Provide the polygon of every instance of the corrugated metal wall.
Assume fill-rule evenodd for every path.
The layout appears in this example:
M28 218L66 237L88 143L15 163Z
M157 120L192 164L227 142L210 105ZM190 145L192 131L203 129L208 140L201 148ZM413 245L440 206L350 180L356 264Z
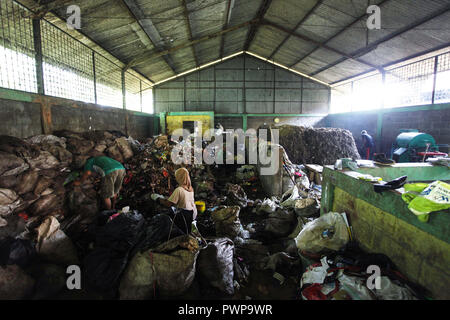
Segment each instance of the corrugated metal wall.
M173 80L154 87L155 112L194 111L214 111L219 114L240 113L313 114L324 114L329 112L330 91L328 87L248 55L243 54L232 59L188 75Z

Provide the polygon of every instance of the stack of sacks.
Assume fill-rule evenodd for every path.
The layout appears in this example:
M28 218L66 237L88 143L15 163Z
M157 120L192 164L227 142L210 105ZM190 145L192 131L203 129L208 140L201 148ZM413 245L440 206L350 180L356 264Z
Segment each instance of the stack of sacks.
M20 139L8 136L0 136L0 226L6 226L9 220L14 213L18 214L22 212L25 220L30 216L35 217L50 215L57 216L63 214L63 206L65 190L63 184L66 174L64 164L50 152L39 147L39 144L32 144ZM51 142L45 142L47 150L51 150L56 153L60 152L61 159L67 160L68 154L61 150L65 149L50 139Z
M14 224L18 223L16 218L18 214L29 224L28 217L33 221L38 217L55 216L59 219L69 212L69 216L83 214L92 217L97 211L96 192L93 184L86 184L82 189L74 191L72 185L65 183L70 171L82 169L88 157L107 155L123 163L132 158L134 154L133 149L139 148L139 143L131 138L127 138L119 132L97 131L78 133L67 131L61 131L51 135L37 135L24 140L9 136L0 136L0 228L8 227L8 221L14 221ZM15 235L5 229L0 230L0 236ZM66 198L72 201L67 201L69 208L65 208ZM14 226L9 226L11 230L18 230Z
M77 133L65 130L56 132L54 134L67 140L67 150L73 154L73 161L72 165L74 169L79 169L83 167L88 158L99 156L108 156L122 163L132 158L134 154L131 146L137 143L131 138L127 138L122 133L113 131L91 131L83 133Z

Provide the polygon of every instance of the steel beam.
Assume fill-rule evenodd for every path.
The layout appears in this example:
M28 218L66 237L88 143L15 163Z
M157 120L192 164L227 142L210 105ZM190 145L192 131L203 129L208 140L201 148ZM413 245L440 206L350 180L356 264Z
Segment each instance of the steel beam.
M450 42L449 42L432 49L427 50L407 57L396 61L385 64L381 66L381 69L385 70L387 68L397 64L423 56L436 51L444 49L450 47ZM341 82L347 81L351 79L359 77L371 72L376 71L374 70L368 70L370 71L365 71L356 75L355 75L338 80L331 83L329 84L332 86Z
M186 26L189 39L189 41L192 41L193 38L192 31L190 23L189 13L188 10L186 0L181 0L184 8L183 12L186 19ZM191 46L193 56L195 61L196 67L200 66L199 65L199 62L196 54L194 45Z
M228 28L229 22L231 18L233 7L234 9L235 0L229 0L225 17L224 25L222 29L222 30L226 30L224 29ZM224 44L225 36L222 36L221 42L220 53L220 58L223 58L224 50Z
M323 41L323 45L328 43L358 23L368 15L369 14L365 13L363 15L357 18L351 23L330 38L324 42ZM321 47L319 46L318 46L312 50L307 54L302 57L289 67L291 68L300 63L301 62ZM388 2L393 0L384 0L377 5L381 6Z
M325 0L318 0L311 10L309 10L309 11L300 21L291 31L292 32L294 32L306 21ZM274 55L278 52L283 45L288 41L291 36L291 34L288 34L284 39L276 48L271 54L268 58L270 60L272 59Z
M414 29L419 26L428 22L450 11L450 3L443 8L433 13L418 21L412 23L400 29L395 32L372 43L370 45L360 49L350 54L351 57L359 57L369 53L374 50L380 45L393 39L405 33ZM314 76L343 62L347 60L349 57L344 57L335 62L324 67L310 74L310 76Z
M263 20L265 15L271 4L272 0L263 0L262 4L261 5L255 18L258 22L251 26L250 30L248 32L246 41L244 45L243 51L248 51L249 48L253 40L260 25Z
M143 11L135 1L131 0L122 0L122 1L132 16L138 23L141 28L145 33L155 48L161 51L167 49L158 31L152 22L150 18L146 17ZM165 55L163 58L172 71L176 74L175 64L169 55Z
M149 52L137 57L128 63L128 68L133 67L148 62L148 61L156 58L179 50L193 45L202 42L218 37L222 35L242 28L254 24L259 20L253 19L255 20L248 21L238 25L228 28L224 30L189 41L168 49L160 52Z
M347 58L347 59L351 59L363 64L364 64L372 68L378 69L378 66L375 65L362 60L355 57L347 54L341 51L328 46L328 45L321 43L318 41L308 37L291 31L281 26L269 21L265 20L262 23L270 26L284 32L290 34L288 35L293 36L303 40L306 41L313 43L322 48L326 49L335 53L343 56Z

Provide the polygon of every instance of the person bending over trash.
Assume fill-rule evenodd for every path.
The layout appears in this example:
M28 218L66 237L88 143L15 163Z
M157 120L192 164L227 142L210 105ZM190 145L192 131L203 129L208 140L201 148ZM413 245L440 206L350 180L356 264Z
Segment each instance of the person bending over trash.
M102 176L101 188L99 193L104 202L106 210L110 210L115 209L115 204L125 176L126 171L122 164L115 160L105 156L98 157L90 157L85 164L83 176L78 180L74 182L74 186L80 186L94 171Z
M152 194L151 198L155 201L165 206L170 207L176 207L187 211L192 212L192 216L185 217L187 221L190 221L189 225L196 220L197 214L197 209L195 204L194 195L194 191L192 187L190 178L188 170L184 168L180 168L175 171L175 176L176 180L179 185L168 199L165 199L162 195L156 194Z

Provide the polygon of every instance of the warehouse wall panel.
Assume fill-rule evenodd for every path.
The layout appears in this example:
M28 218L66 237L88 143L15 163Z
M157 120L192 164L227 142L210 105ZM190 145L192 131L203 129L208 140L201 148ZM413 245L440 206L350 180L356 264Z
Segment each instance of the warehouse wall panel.
M155 103L155 112L184 111L214 111L218 113L259 113L298 114L302 113L317 114L327 114L329 109L330 89L326 86L251 56L244 54L213 66L161 84L154 87Z

